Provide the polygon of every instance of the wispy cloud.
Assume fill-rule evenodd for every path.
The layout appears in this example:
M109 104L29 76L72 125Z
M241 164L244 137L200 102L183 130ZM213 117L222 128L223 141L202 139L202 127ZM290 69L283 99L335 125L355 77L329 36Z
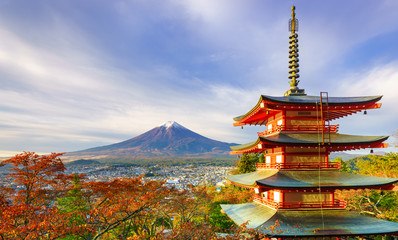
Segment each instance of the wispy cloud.
M94 4L74 1L62 2L38 1L34 3L10 1L1 5L0 16L0 106L1 150L14 151L28 150L41 152L78 150L119 141L135 136L169 120L173 120L203 135L222 141L242 143L254 140L258 128L252 127L241 129L232 127L232 118L246 112L257 103L260 94L281 95L287 90L287 63L288 41L287 21L290 16L291 2L269 1L181 1L156 1L113 1L98 1ZM396 128L397 115L395 95L397 71L395 44L383 46L388 57L376 55L380 36L396 37L398 31L395 1L365 1L319 3L315 1L297 2L297 16L300 20L300 41L301 85L310 94L318 95L320 91L329 91L333 95L363 95L384 94L382 110L376 110L383 118L383 128L374 127L371 133L388 132ZM349 130L358 133L369 126L348 124ZM370 114L365 122L378 127L375 118ZM27 9L18 8L23 3L29 4ZM356 65L349 59L357 59Z

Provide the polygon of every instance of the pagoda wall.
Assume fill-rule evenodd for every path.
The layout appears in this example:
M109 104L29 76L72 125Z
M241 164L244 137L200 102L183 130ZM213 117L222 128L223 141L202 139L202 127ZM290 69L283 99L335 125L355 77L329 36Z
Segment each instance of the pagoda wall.
M320 112L317 113L316 111L286 111L285 114L285 116L290 117L298 117L302 118L309 117L313 118L320 117Z
M324 163L328 161L328 152L324 149L326 148L316 148L286 147L285 150L286 153L284 159L286 164L287 163L307 163L311 162L314 163L319 162Z
M306 147L285 147L285 152L288 153L300 153L298 154L305 153L322 153L320 154L326 153L326 149L325 148L311 147L310 148Z
M323 125L323 121L314 119L286 119L286 125L298 125L302 126L309 125Z
M305 148L295 147L281 147L277 148L267 149L264 154L265 158L265 163L275 164L276 163L316 163L321 162L319 163L324 163L328 162L328 152L323 148L320 149L316 148L309 148L303 147Z
M332 201L334 200L333 193L329 192L320 192L322 193L316 192L305 192L307 193L299 192L288 192L284 193L284 202L319 202Z
M285 125L284 116L282 112L279 112L267 118L267 122L266 127L267 125L267 131L270 131L278 126L283 125Z
M265 199L269 201L274 201L280 203L304 202L330 202L334 201L334 192L323 191L321 192L317 191L305 192L302 191L294 192L280 190L273 189L259 193L260 196Z
M284 161L284 151L282 147L277 148L267 149L265 154L264 155L265 159L265 163L273 164L278 163L276 162L283 163Z
M284 130L291 130L289 126L296 128L302 126L320 126L324 125L324 121L318 119L322 116L319 115L319 117L315 111L280 111L272 114L268 117L265 122L266 128L266 132L269 134L275 132L279 126L288 126L288 128L281 128Z
M284 161L285 159L284 163L313 163L317 162L324 163L328 161L328 156L326 155L319 155L321 156L315 155L298 155L300 156L294 155L287 155L289 156L285 156Z

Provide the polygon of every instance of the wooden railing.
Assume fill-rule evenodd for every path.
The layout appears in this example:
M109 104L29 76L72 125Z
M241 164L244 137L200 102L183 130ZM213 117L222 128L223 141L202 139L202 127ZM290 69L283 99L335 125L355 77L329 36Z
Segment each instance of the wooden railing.
M315 208L346 208L347 204L347 202L346 201L338 200L331 201L309 202L280 202L278 203L271 200L265 199L260 196L256 194L253 195L253 200L256 202L263 204L275 209L294 209Z
M258 136L263 136L277 132L284 131L304 132L309 132L320 131L329 132L327 131L333 132L337 132L339 127L338 123L337 125L332 125L328 126L324 125L323 126L315 125L281 125L273 127L271 130L266 130L262 132L257 132Z
M275 202L274 201L263 198L259 195L258 194L254 194L253 197L253 201L264 204L275 209L278 209L279 207L279 203Z
M259 169L318 169L316 168L325 169L339 169L340 167L340 162L305 162L301 163L256 163L256 168Z

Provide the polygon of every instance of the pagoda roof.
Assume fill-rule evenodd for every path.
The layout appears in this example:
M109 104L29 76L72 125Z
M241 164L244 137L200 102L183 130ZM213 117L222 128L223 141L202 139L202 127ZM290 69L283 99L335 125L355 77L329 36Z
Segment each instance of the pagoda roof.
M275 97L273 96L261 95L257 104L247 113L233 118L235 127L236 126L248 124L260 125L265 123L264 119L273 114L272 111L290 110L309 111L316 111L318 108L317 104L321 102L320 96L308 96L304 95L296 96L292 95L288 96ZM382 95L375 96L347 97L331 97L327 98L330 114L325 115L325 120L331 120L346 116L367 109L378 108L382 105L375 103L382 98ZM323 103L326 104L325 99L323 99Z
M261 151L266 148L272 148L278 146L286 146L290 145L299 146L318 146L322 141L321 135L316 133L285 133L281 132L277 134L268 136L260 136L256 141L241 145L231 146L232 154L237 154ZM325 140L324 138L325 146L329 147L331 151L348 150L369 147L385 147L382 142L388 139L388 136L372 136L350 135L331 132L329 137L329 133L325 133Z
M383 220L358 214L358 213L341 210L317 210L305 211L301 210L277 211L258 203L235 204L220 204L223 210L236 224L241 225L247 222L247 227L275 237L292 238L297 238L323 236L352 236L369 235L390 234L398 232L398 223ZM277 221L279 225L273 231L269 230L274 226Z
M289 104L313 104L320 103L320 96L306 96L308 95L300 96L287 96L275 97L273 96L261 95L261 100L265 100L271 102ZM328 100L328 104L331 105L341 105L362 104L367 104L365 103L375 102L379 101L382 97L382 95L378 95L376 96L371 96L349 97L329 97Z
M392 187L393 184L398 182L398 178L389 178L368 176L331 170L324 171L310 170L304 170L296 171L292 170L288 171L268 170L257 170L257 171L249 173L237 175L230 175L226 178L235 184L249 188L253 188L258 185L259 186L280 189L304 189L319 188L342 189L365 188L375 188Z
M234 183L237 183L238 185L242 185L245 187L253 188L257 185L256 181L270 177L278 173L278 170L258 170L253 172L243 174L235 175L229 175L228 174L227 179Z

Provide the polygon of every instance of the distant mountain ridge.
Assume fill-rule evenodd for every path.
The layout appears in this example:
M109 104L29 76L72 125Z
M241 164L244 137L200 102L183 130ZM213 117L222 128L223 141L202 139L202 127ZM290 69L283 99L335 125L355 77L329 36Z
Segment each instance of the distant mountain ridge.
M229 156L230 146L235 144L218 141L205 137L192 131L173 121L170 121L158 127L156 127L136 137L117 143L109 145L92 148L67 154L67 156L79 155L102 156L106 155L116 157L133 157L142 156L149 157L178 156Z

